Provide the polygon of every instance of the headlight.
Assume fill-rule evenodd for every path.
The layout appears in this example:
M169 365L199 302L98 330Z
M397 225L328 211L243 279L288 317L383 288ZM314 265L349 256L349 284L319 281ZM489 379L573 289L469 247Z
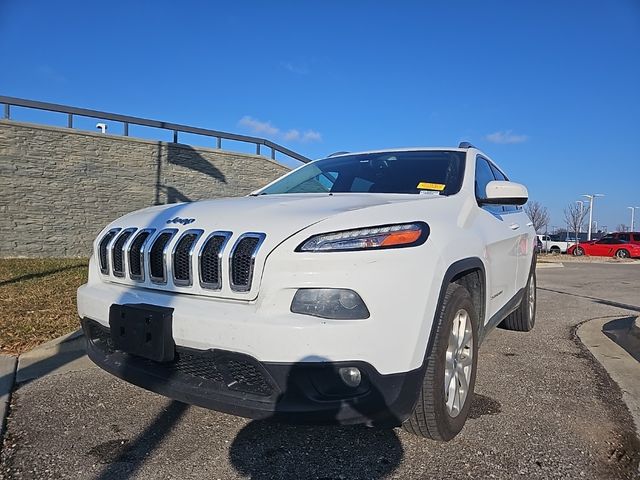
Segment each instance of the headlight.
M420 245L425 242L429 234L429 226L423 222L413 222L404 224L386 225L328 233L316 235L308 239L295 249L299 252L345 251L409 247Z

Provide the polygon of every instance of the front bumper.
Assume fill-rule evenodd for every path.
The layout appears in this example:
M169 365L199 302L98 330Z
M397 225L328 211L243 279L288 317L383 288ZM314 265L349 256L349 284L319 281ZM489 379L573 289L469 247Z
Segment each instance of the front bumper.
M96 321L84 317L82 324L87 340L87 352L92 361L108 372L133 384L179 401L243 417L301 423L351 424L360 423L385 426L399 426L410 414L417 400L426 366L404 373L382 375L368 363L359 361L280 363L260 362L247 354L218 350L199 350L176 346L176 358L171 362L161 363L134 356L114 349L109 330ZM359 368L363 378L361 385L355 388L348 387L340 380L338 369L346 366Z

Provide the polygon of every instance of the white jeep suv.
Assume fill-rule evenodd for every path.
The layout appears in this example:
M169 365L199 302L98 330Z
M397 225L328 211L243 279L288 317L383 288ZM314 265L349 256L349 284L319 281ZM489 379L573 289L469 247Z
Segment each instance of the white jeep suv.
M415 148L340 154L308 163L246 197L157 206L124 215L106 227L95 241L88 282L78 290L78 306L90 358L103 369L129 382L180 401L246 417L343 424L400 425L418 435L447 441L462 429L472 401L479 347L493 326L526 332L533 328L536 308L534 230L521 206L528 198L526 187L512 182L486 155L465 142L458 148Z

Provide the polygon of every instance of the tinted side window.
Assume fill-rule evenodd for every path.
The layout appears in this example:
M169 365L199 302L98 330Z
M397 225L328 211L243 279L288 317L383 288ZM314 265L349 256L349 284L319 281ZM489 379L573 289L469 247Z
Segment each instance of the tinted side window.
M508 180L505 175L492 164L490 164L491 169L493 173L495 180L505 181L509 181Z
M634 241L639 242L640 242L640 234L636 234L638 233L632 235Z
M477 199L482 199L486 197L486 187L489 182L495 180L493 173L488 163L484 158L478 157L476 162L475 183L475 190Z
M618 235L618 239L623 241L625 242L629 242L630 240L630 234L626 233L621 233Z
M476 161L475 182L475 188L476 198L480 200L481 199L486 198L486 187L489 182L495 180L492 169L487 161L481 157L477 157ZM483 208L493 213L499 214L503 212L503 208L499 205L483 205Z

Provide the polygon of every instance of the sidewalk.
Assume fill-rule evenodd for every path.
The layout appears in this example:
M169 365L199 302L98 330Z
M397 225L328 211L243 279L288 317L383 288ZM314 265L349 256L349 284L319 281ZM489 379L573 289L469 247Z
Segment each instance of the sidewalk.
M70 371L83 370L93 365L86 355L85 350L84 337L79 330L53 340L17 357L4 354L0 355L0 440L4 432L4 427L9 408L11 395L15 384L20 384L47 375L65 373Z
M640 321L638 317L634 319L629 317L615 320L609 317L592 320L580 325L576 333L582 342L594 356L620 388L623 400L629 409L635 424L636 434L640 439Z

